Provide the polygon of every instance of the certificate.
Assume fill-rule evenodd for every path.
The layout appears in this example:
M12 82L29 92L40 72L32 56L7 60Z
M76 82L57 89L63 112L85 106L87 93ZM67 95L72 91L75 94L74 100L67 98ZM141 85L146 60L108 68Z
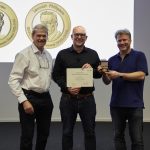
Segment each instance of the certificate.
M93 68L83 68L85 69L79 68L67 68L67 87L93 87Z

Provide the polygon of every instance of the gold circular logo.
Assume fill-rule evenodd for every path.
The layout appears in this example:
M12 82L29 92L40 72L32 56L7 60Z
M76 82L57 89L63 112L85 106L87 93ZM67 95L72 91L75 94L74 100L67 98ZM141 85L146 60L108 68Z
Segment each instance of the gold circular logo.
M7 5L1 2L0 3L0 47L3 47L10 43L14 38L15 37L18 30L18 20L13 10Z
M59 46L64 42L65 42L68 37L69 33L70 33L71 25L70 17L69 16L65 9L63 8L59 5L55 3L49 2L45 2L38 4L33 7L32 8L27 15L26 19L26 23L25 28L26 26L26 32L30 40L32 40L32 35L31 37L32 32L32 28L37 24L43 24L47 26L48 30L48 39L46 44L46 48L50 48L49 49L58 47Z

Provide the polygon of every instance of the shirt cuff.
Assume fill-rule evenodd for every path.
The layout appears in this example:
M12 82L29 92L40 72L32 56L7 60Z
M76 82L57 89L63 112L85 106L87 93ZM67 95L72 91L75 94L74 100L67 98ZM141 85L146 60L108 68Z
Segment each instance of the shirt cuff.
M20 104L28 99L27 98L25 95L20 95L22 96L18 97L18 100Z

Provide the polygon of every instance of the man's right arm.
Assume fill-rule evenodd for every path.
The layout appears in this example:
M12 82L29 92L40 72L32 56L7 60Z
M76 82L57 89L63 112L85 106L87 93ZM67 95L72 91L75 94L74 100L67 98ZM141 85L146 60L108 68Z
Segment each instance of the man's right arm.
M11 91L17 98L19 102L19 103L23 103L22 102L27 100L26 96L25 96L23 91L21 87L21 83L23 79L24 75L24 72L27 66L28 65L26 60L24 56L23 55L19 53L19 54L16 55L14 64L11 72L9 77L8 84L10 87Z
M53 79L63 91L66 90L68 91L66 87L66 82L65 71L67 70L63 70L66 68L63 67L63 63L61 59L61 55L62 54L58 53L57 57L56 57L53 69L52 76Z
M111 83L111 80L106 73L103 73L102 75L102 79L105 84L107 85Z
M103 68L100 64L97 69L98 69L98 71L102 74L102 78L103 82L107 85L111 83L111 80L107 74L107 72L108 68Z

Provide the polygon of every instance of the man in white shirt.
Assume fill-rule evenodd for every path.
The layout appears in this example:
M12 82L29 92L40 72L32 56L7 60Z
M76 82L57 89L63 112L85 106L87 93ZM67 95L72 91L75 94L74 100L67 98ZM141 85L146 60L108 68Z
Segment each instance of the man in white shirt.
M47 140L49 133L50 124L53 107L53 103L50 96L49 89L51 81L52 63L52 58L50 54L44 48L45 45L48 38L48 30L44 25L38 24L33 28L32 35L33 43L29 46L20 52L16 55L15 60L9 79L8 83L10 87L12 92L17 98L19 103L18 106L21 127L20 150L32 150L32 141L34 133L34 129L35 121L36 119L37 129L37 134L35 150L44 150L46 146Z

